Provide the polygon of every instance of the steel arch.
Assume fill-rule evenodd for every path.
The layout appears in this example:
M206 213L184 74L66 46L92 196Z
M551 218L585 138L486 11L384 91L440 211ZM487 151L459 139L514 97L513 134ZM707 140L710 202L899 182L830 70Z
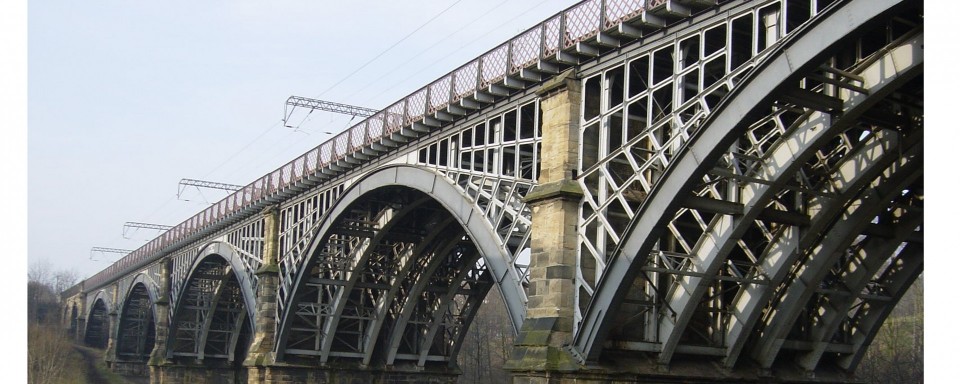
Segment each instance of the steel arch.
M897 150L899 143L891 138L891 133L867 145L840 166L831 183L836 186L838 198L833 201L825 201L822 206L821 214L812 215L810 224L802 234L794 227L789 227L768 245L765 253L761 258L766 261L760 267L761 273L769 279L768 286L778 286L785 280L790 269L801 255L798 250L807 248L818 239L820 233L828 231L839 213L846 206L839 201L845 202L857 199L862 190L892 166L898 168L904 165L893 165L899 154ZM744 288L739 294L733 305L737 309L733 314L735 320L727 328L730 343L727 347L727 356L723 365L731 368L736 362L742 349L761 314L761 310L773 293L767 286L752 285ZM921 147L919 138L915 138L903 155L912 159L917 157ZM855 174L847 173L850 169L864 164L868 165Z
M236 251L231 244L218 241L213 241L206 244L199 249L193 263L185 277L181 291L175 301L176 307L170 314L170 337L165 347L167 357L171 359L175 354L174 336L178 329L177 319L183 310L183 303L190 292L189 282L193 280L205 262L212 259L218 259L225 264L226 268L222 276L224 280L216 289L218 299L229 279L235 279L240 290L240 294L244 309L233 333L239 334L245 322L252 332L256 332L255 312L256 306L255 302L256 298L251 283L248 278L241 254ZM203 325L202 331L196 336L200 339L195 340L202 355L210 328L208 319ZM219 306L215 304L210 310L215 312ZM213 312L206 315L212 318Z
M131 321L136 322L138 326L153 324L154 328L157 327L157 322L158 316L156 304L158 297L158 285L145 273L139 273L133 280L125 291L126 295L122 302L118 311L118 323L116 339L116 347L115 351L116 357L120 357L124 348L125 336L124 338L125 325ZM128 311L133 304L131 301L133 298L138 286L143 286L149 302L149 312L152 320L140 325L138 319L129 319L127 315L132 315ZM150 329L143 329L141 334L134 335L140 344L141 340L149 339ZM150 350L144 352L148 355L143 357L149 357ZM155 335L157 329L153 329Z
M902 250L900 259L911 259L899 266L894 264L883 272L883 279L888 285L892 294L890 296L893 302L898 302L923 270L923 254L922 247L913 246ZM869 345L879 330L884 320L895 307L889 304L877 309L861 310L856 315L856 320L859 324L863 324L862 329L865 331L854 335L854 352L840 359L837 363L844 369L851 370L855 368L863 357L867 350L864 346Z
M908 242L911 235L915 234L914 229L923 223L923 212L907 211L900 219L906 223L899 225L891 238L883 238L869 237L858 250L859 261L853 258L845 267L846 275L836 277L849 292L858 293L867 289L871 278L883 268L883 264L889 260L891 255L898 255L893 264L907 260L911 267L922 271L923 244L909 243L902 250L898 250L904 243ZM815 324L811 341L816 343L810 351L798 356L797 363L806 370L813 371L824 356L835 332L843 326L843 322L849 318L847 313L859 296L852 294L845 297L840 297L836 303L829 302L822 306L824 312L819 316L823 321ZM849 363L840 362L842 367L849 370L851 366L856 366L857 357L853 357ZM854 356L859 356L864 348L854 347ZM876 332L868 325L865 329L871 334ZM919 259L915 262L909 263L909 259ZM883 270L884 274L892 270ZM908 279L912 282L915 276ZM887 307L895 306L888 303Z
M86 316L85 328L83 334L84 342L88 344L91 337L91 331L103 333L100 335L96 335L97 339L106 339L97 341L96 347L106 347L109 341L111 331L109 315L113 307L109 296L105 290L99 290L90 302ZM102 304L102 310L98 310L98 304ZM103 345L100 345L99 341L103 341Z
M830 267L850 244L862 233L872 219L889 207L889 201L897 196L915 180L922 175L922 159L912 157L905 160L903 164L895 164L887 169L878 181L871 183L870 187L859 193L852 203L844 204L828 213L828 217L835 216L834 212L839 211L843 218L831 226L830 235L822 237L813 251L808 257L807 261L788 284L772 314L768 313L762 334L753 349L753 358L764 368L771 368L792 326L798 319L801 311Z
M355 182L341 194L337 203L326 212L318 225L314 227L308 255L314 255L325 237L319 235L330 232L334 224L350 205L363 198L368 192L384 187L399 186L427 194L445 209L465 231L474 242L495 282L499 285L516 333L523 320L525 312L523 293L519 291L520 278L516 270L509 267L510 255L505 254L504 248L491 225L477 209L468 195L454 185L443 175L433 170L413 165L400 164L385 166L371 171ZM293 314L292 307L300 287L304 285L307 278L305 265L300 267L292 284L291 293L286 299L279 317L276 351L278 360L283 358L283 347L286 343ZM313 256L305 259L304 263L312 263Z
M131 281L125 291L127 294L123 299L123 303L126 303L130 296L134 288L138 284L143 284L146 288L155 316L157 315L154 303L156 303L160 296L159 292L160 288L159 284L155 281L145 272L141 272ZM120 309L122 313L122 304Z
M243 297L248 314L248 318L253 319L254 311L256 307L256 296L253 287L253 285L246 272L246 265L243 261L242 256L231 244L219 241L214 241L206 244L198 250L197 255L194 259L194 262L185 278L184 282L190 281L199 265L208 257L213 255L221 257L227 262L238 281L243 293ZM180 296L177 300L178 305L183 296L185 291L181 289ZM255 324L251 324L253 330L255 330Z
M717 113L709 115L695 136L678 153L641 207L613 258L604 273L582 321L576 331L572 351L582 361L597 361L619 301L624 297L626 286L637 274L642 261L653 247L664 226L682 202L685 195L678 192L687 190L699 180L694 176L704 174L733 142L751 120L744 117L755 116L776 97L776 92L795 80L827 54L828 49L835 46L873 20L904 2L889 0L880 2L850 2L839 4L823 17L815 20L799 34L788 37L767 57L722 101Z
M115 308L113 304L110 296L106 290L100 289L102 290L98 290L92 299L88 301L89 303L86 315L88 319L93 310L93 308L98 300L102 300L103 301L108 312Z

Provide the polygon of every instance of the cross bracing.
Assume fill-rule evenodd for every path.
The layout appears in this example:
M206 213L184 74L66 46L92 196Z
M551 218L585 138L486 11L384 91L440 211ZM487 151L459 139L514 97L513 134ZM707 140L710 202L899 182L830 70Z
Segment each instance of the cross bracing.
M221 359L230 362L241 360L245 356L238 356L236 351L244 349L240 346L249 342L251 327L243 290L237 278L236 272L227 260L217 254L205 258L196 265L189 276L183 295L178 301L177 310L171 321L171 341L168 342L166 356L170 358L187 358L202 361L206 359Z
M847 204L872 180L864 156L877 156L886 147L886 157L877 159L876 173L899 155L911 160L922 131L922 109L910 108L923 98L906 90L917 90L916 81L907 83L916 73L922 30L916 14L896 19L848 44L842 55L828 57L799 80L800 92L783 89L768 111L758 112L733 144L701 178L688 179L692 196L678 201L674 213L663 216L664 228L646 242L653 245L650 253L638 252L635 260L643 261L633 282L627 294L616 299L622 316L608 329L616 349L656 352L661 363L670 363L676 353L725 356L725 364L733 368L756 321L753 317L783 283L796 290L788 302L766 304L773 308L784 307L764 326L756 326L765 337L753 349L753 359L770 369L781 349L814 348L796 361L811 371L823 362L824 351L846 351L838 362L845 370L853 367L851 350L822 340L834 337L821 329L818 343L790 340L789 331L807 327L795 321L804 302L823 299L784 278L787 268L806 268L812 275L798 278L808 282L824 278L825 256L810 255L813 265L802 259L803 253L783 259L778 241L797 232L815 234L834 225L841 206L822 206L827 202ZM657 192L664 177L705 123L699 123L720 99L673 96L657 101L657 92L684 83L685 72L696 74L714 60L721 62L734 51L694 49L702 65L678 63L674 77L656 75L657 54L665 49L681 51L686 41L705 41L708 30L686 37L680 34L672 45L657 49L584 80L585 100L581 184L588 196L582 206L584 221L578 282L584 327L590 327L591 308L609 308L595 300L604 276L617 269L623 251L632 248L629 230L647 215L643 208L654 207L647 197ZM862 224L845 228L852 237L862 236L875 210L842 219ZM739 19L751 20L754 27L768 5L761 5L756 12L746 12L713 29L736 28ZM896 71L877 72L893 54L900 65ZM819 236L789 247L802 250L826 240ZM922 191L922 186L905 181L889 190ZM597 358L584 333L583 359ZM878 125L878 118L859 118L880 114L901 116ZM852 178L860 187L842 187L838 179ZM706 84L701 94L709 96L723 77L717 82ZM875 257L895 257L895 245ZM918 224L906 224L902 237L912 233ZM867 204L883 208L887 197ZM837 248L849 241L837 236ZM852 332L870 334L869 327ZM896 169L901 177L913 172ZM729 60L721 68L733 69ZM831 325L842 322L833 315ZM618 127L598 130L599 125Z

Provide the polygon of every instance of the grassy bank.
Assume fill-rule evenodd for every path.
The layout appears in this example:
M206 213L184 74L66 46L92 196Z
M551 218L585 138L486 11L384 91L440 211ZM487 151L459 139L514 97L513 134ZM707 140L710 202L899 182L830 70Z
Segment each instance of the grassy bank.
M104 360L104 351L74 344L64 333L50 325L30 325L28 332L28 383L33 384L126 384L131 382L122 376L112 372L108 369Z
M110 371L103 359L104 351L78 345L74 345L74 354L80 359L83 364L83 381L78 382L90 384L96 383L113 384L124 384L131 383L122 376Z

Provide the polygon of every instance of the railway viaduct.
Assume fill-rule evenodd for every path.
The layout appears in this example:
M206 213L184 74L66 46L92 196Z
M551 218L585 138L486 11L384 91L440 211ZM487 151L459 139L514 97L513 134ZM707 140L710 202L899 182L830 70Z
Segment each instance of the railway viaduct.
M515 383L708 382L848 382L886 316L923 269L923 2L878 0L587 0L576 4L413 93L190 218L64 293L65 324L85 343L103 348L112 369L149 375L153 383L457 382L457 352L488 291L501 294L517 337L508 366Z

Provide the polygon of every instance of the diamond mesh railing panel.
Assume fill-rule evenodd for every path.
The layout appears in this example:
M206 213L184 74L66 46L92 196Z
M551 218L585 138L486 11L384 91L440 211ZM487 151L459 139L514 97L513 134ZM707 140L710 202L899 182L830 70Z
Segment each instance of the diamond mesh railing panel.
M597 35L600 31L602 15L600 11L602 7L600 0L589 0L581 3L564 12L565 21L566 23L563 44L563 48L568 48L581 41L588 39Z

